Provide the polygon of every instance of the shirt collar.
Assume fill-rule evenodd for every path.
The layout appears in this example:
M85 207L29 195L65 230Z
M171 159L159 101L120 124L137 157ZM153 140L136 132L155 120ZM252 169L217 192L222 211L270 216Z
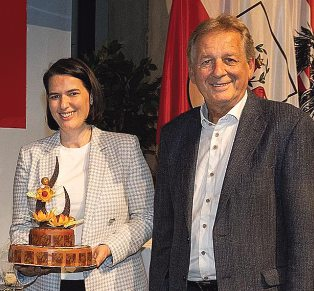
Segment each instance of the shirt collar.
M231 110L224 116L220 118L224 118L229 115L234 117L239 121L240 118L244 107L246 103L247 99L247 92L246 90L244 96ZM201 105L200 109L201 123L204 128L205 125L215 125L215 124L208 120L208 109L205 102Z

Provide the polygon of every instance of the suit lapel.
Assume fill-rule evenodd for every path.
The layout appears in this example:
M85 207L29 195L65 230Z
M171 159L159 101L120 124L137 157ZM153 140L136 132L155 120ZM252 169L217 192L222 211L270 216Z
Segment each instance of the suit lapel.
M234 192L239 183L239 176L246 170L248 170L252 156L258 145L266 129L267 123L265 119L265 115L261 106L260 100L249 91L248 94L248 98L240 119L236 135L231 153L226 172L223 185L216 217L216 222L226 211L226 206L231 194Z
M191 226L192 212L194 189L195 175L199 143L201 131L200 110L199 106L193 110L191 117L187 123L183 133L184 139L182 143L181 151L182 155L180 161L180 165L177 169L182 169L182 176L181 178L183 182L181 191L182 195L182 203L184 211L185 219L189 232L191 231Z

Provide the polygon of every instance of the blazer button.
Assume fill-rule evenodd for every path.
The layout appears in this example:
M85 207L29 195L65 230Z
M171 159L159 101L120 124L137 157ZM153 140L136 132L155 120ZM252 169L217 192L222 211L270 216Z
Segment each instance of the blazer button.
M190 241L190 237L187 237L187 241Z
M185 282L187 277L185 275L184 274L183 279Z

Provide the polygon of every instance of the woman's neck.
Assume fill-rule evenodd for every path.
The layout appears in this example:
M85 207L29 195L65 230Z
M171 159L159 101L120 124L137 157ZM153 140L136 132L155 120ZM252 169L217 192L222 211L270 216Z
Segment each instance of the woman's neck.
M90 142L92 133L92 129L90 125L88 125L83 129L75 131L71 130L72 131L66 131L66 132L61 129L60 130L60 137L61 143L64 147L73 148L78 148L83 146Z

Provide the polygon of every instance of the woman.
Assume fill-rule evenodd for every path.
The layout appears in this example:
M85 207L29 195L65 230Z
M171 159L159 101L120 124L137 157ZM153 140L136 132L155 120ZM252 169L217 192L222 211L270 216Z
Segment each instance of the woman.
M93 247L93 256L96 262L97 268L89 271L57 274L48 269L35 267L19 267L18 272L24 283L32 282L26 290L85 290L89 291L120 290L148 290L147 278L139 249L151 237L153 208L153 185L149 169L143 157L136 136L102 131L96 127L100 124L103 106L101 87L90 68L78 59L69 58L57 60L44 75L43 80L47 96L47 118L49 127L56 131L53 135L23 147L19 154L14 183L14 204L12 225L10 231L11 242L17 244L28 243L29 229L35 226L29 214L34 208L34 204L25 194L39 187L41 177L51 177L57 155L60 169L56 184L64 186L69 194L71 202L71 215L78 219L84 219L84 224L75 227L76 244L89 245ZM56 196L57 206L62 204L62 198Z

